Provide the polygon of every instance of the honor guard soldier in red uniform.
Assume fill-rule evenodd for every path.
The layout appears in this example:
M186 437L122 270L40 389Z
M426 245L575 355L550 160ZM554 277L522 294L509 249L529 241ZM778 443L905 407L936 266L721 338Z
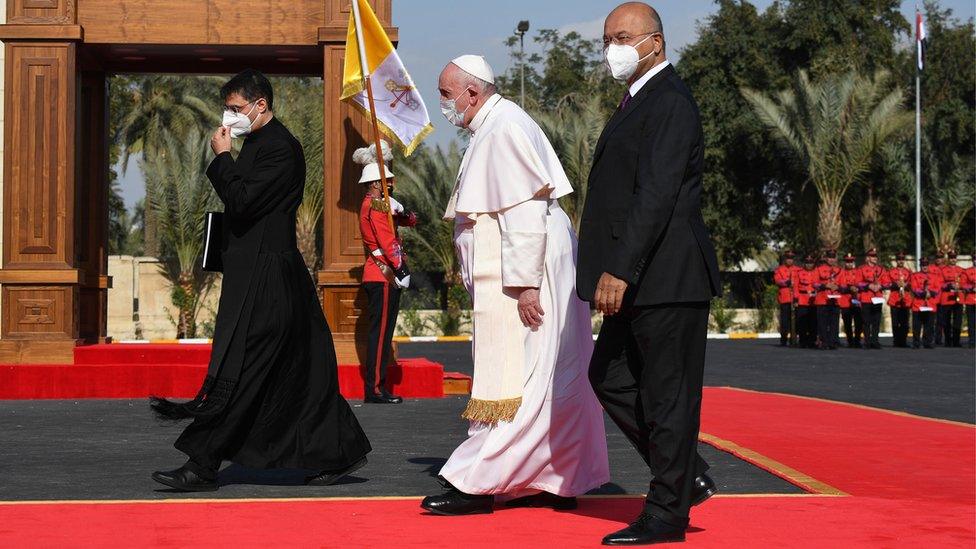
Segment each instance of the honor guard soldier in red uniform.
M965 296L964 304L967 321L968 339L968 345L970 349L976 347L976 251L975 249L970 257L974 264L965 270L965 275L963 288Z
M782 262L773 273L773 279L778 288L780 346L796 345L796 329L793 314L794 299L792 286L794 274L800 268L794 264L795 256L794 251L788 250L783 254Z
M877 250L873 248L866 252L866 263L860 267L858 285L860 290L858 299L861 303L862 316L864 324L865 349L882 349L879 339L880 326L882 315L882 305L884 301L884 290L889 284L885 269L878 264Z
M913 297L909 284L912 272L904 264L906 255L903 251L896 255L896 265L888 270L889 290L888 304L891 311L893 338L893 346L901 348L908 347L907 339L910 313L912 307Z
M383 189L375 146L358 149L352 157L355 162L364 166L360 182L367 190L360 209L360 229L366 254L362 284L367 295L368 303L369 328L364 380L364 402L369 403L401 403L403 398L389 393L386 385L388 364L392 361L392 339L397 319L402 289L409 286L410 275L396 230L397 226L413 226L417 223L415 214L405 212L402 206L391 197L389 203L383 198ZM392 188L394 175L386 168L388 191ZM388 145L383 141L384 161L389 161L391 156Z
M943 281L941 275L941 271L936 264L930 265L928 258L922 258L920 262L923 269L912 274L909 283L913 296L912 309L913 348L918 349L920 338L926 350L934 348L935 314Z
M817 280L815 287L817 291L815 301L817 308L817 331L820 342L820 348L824 350L836 350L839 344L838 329L840 315L839 302L840 296L838 280L841 270L837 263L837 254L835 250L826 250L823 263L817 267Z
M844 256L844 267L838 276L837 281L839 288L840 297L838 304L840 308L848 348L861 348L862 323L860 303L857 299L859 294L858 281L859 272L855 265L855 257L849 253Z
M935 334L934 339L935 345L943 345L946 328L946 324L945 311L941 304L937 304L935 314ZM942 277L942 270L945 265L945 249L939 248L934 259L934 265L930 264L930 267Z
M815 285L818 280L814 257L808 253L804 258L803 268L796 271L792 280L793 295L796 305L795 318L800 347L809 348L816 348L816 323L817 313L814 301L816 293Z
M965 270L957 265L957 253L953 250L949 250L947 254L947 262L942 268L943 286L939 306L939 313L943 316L945 344L946 347L961 347L960 341L962 324L963 304L965 297L963 288L964 284Z

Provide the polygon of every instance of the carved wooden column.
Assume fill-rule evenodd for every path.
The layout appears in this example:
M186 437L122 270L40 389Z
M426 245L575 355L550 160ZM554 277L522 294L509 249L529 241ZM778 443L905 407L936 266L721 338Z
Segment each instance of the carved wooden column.
M322 270L317 275L325 313L333 332L339 362L343 364L357 364L365 361L365 335L368 330L364 313L366 298L360 287L364 254L359 228L359 211L365 190L357 183L362 170L351 159L354 150L367 144L370 137L370 121L355 109L340 100L347 28L351 5L349 0L327 0L327 26L319 28L319 41L324 51L323 81L324 85L324 213L323 217L324 243ZM397 30L391 27L391 0L371 0L371 5L394 42Z
M77 43L82 37L81 28L75 24L75 2L71 0L9 0L7 4L7 24L0 26L0 37L5 43L5 113L3 253L3 267L0 271L2 302L0 309L0 362L71 362L74 347L79 340L79 287L86 283L84 270L78 268L76 253L76 159Z

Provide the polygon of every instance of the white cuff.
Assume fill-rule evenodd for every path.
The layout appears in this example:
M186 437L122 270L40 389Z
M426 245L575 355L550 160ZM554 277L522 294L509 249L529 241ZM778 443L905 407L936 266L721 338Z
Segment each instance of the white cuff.
M542 282L546 251L546 233L524 232L510 232L502 231L502 281L504 287L540 287Z

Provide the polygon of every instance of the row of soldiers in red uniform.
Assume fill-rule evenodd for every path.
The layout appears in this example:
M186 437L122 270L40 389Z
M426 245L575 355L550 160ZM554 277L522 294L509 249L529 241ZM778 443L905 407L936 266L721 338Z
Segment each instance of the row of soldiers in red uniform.
M905 253L898 253L893 267L887 269L879 264L877 250L871 249L866 253L864 265L856 266L854 255L846 254L843 267L838 265L836 252L828 249L819 265L810 253L804 257L802 266L794 265L795 255L788 250L773 277L779 291L781 345L791 344L809 348L836 349L839 345L838 325L842 317L848 347L862 347L861 336L863 332L865 349L881 349L879 337L883 304L887 303L891 310L894 347L908 347L909 317L911 312L912 346L930 348L943 342L949 347L960 347L962 319L965 310L969 332L969 348L974 346L976 315L976 266L965 269L956 265L957 254L951 250L944 258L940 255L934 263L922 257L921 270L914 272L905 266Z

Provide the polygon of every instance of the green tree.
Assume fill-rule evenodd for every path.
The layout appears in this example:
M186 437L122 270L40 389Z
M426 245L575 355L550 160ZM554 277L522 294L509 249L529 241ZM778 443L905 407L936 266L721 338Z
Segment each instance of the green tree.
M863 182L883 144L904 135L910 127L913 115L903 107L904 94L898 87L892 88L889 75L882 71L869 78L853 73L812 82L805 71L800 71L792 88L771 96L746 88L742 92L765 124L784 141L804 166L807 177L819 195L818 232L820 243L826 248L839 249L842 242L843 228L842 205L845 194L853 185Z
M190 77L183 75L150 75L115 81L112 92L128 96L119 101L126 104L128 109L118 123L117 138L122 148L121 159L123 172L127 167L130 154L141 152L149 165L156 161L156 157L170 150L169 144L186 140L200 132L208 133L220 123L220 100L217 96L222 80L217 77ZM151 255L159 254L159 238L157 234L162 228L157 227L154 203L156 199L147 185L147 215L145 229L146 252Z
M209 145L209 134L199 134L189 139L179 141L170 133L164 137L163 150L142 160L142 166L147 176L147 196L155 196L152 207L159 222L160 234L160 257L163 267L163 273L171 285L171 299L178 312L176 321L178 338L191 338L196 336L196 319L200 309L201 299L214 282L214 275L201 269L200 257L202 252L205 212L217 209L220 203L204 172L210 160Z

